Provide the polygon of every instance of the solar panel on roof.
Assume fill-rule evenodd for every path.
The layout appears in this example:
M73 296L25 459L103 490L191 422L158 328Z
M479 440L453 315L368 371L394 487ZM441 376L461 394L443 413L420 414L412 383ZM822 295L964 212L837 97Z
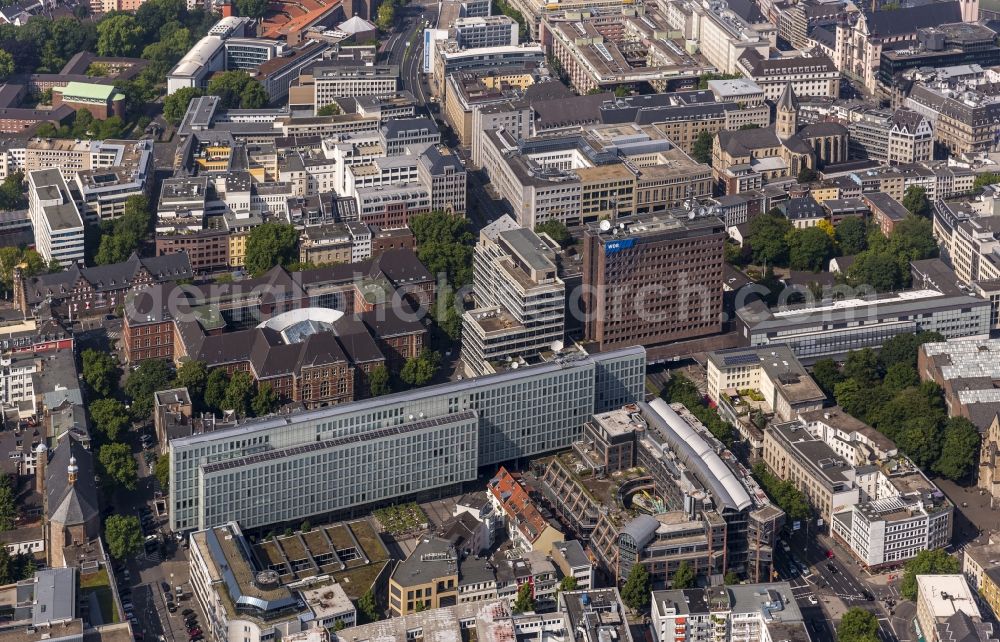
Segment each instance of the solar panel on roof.
M742 354L724 357L724 363L726 366L747 365L756 363L760 360L757 355L753 353Z

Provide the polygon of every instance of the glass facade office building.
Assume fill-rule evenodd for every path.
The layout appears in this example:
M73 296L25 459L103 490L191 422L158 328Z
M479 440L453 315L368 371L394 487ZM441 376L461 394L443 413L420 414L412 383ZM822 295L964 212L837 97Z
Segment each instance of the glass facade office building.
M384 501L475 479L479 468L569 447L591 415L643 399L646 355L642 347L586 356L571 356L545 364L291 415L252 420L234 428L170 441L170 528L175 531L203 530L234 520L249 529Z

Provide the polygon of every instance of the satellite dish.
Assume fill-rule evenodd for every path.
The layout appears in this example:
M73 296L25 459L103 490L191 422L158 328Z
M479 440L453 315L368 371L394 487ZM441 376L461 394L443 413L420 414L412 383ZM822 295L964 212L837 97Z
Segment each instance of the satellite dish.
M517 362L513 362L510 367L513 371L513 369L517 369L519 367L519 363Z
M707 215L707 208L703 206L700 206L698 210L698 215L703 216Z
M611 223L608 219L604 219L599 222L599 227L601 231L606 232L611 229Z
M565 343L561 340L554 340L550 345L550 349L554 352L558 352L563 349Z
M692 211L688 213L688 219L691 220L695 219L696 215L695 212Z

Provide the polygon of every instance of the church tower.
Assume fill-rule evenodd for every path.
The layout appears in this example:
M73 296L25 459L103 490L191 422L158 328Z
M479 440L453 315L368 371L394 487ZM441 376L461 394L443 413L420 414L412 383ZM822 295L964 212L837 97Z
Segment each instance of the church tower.
M779 140L785 140L794 135L797 131L797 111L799 106L793 90L791 82L788 82L779 97L776 109L775 132Z
M962 21L966 23L971 23L979 21L980 5L979 0L959 0L960 7L961 9Z

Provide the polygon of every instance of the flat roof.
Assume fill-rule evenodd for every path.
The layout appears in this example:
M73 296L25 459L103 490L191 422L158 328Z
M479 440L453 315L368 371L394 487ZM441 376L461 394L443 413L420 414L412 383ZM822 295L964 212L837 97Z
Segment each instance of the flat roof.
M949 575L917 575L918 593L918 601L924 601L934 618L947 618L961 611L973 617L982 617L965 576L957 573Z

